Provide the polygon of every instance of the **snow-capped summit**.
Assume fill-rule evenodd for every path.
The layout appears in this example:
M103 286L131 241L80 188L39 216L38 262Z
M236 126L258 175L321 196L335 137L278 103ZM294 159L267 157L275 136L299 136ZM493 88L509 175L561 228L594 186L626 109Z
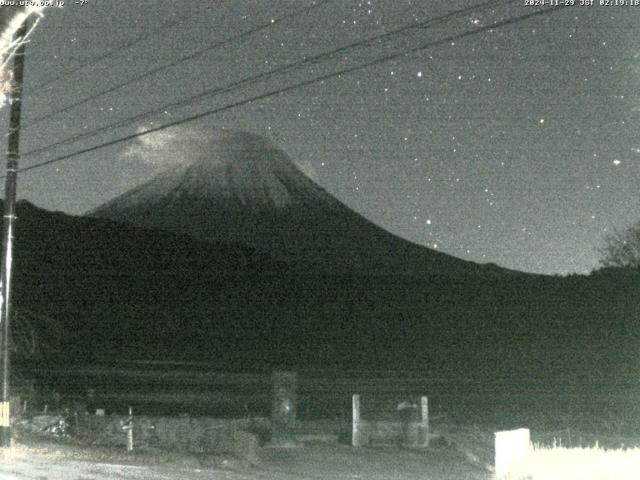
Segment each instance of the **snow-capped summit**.
M252 211L276 210L303 203L312 199L333 202L332 198L300 172L298 168L285 152L264 137L244 132L224 132L217 132L216 139L208 144L209 150L207 157L186 166L178 192L186 195L223 201L226 208L236 203Z

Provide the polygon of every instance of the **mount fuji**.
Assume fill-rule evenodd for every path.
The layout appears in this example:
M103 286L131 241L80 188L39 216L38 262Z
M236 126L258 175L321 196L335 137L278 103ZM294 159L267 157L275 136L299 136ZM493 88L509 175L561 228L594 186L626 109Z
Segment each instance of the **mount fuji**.
M423 275L428 274L461 275L505 271L493 265L477 265L412 243L391 234L350 209L318 185L300 170L286 153L270 141L255 134L233 131L214 131L206 153L191 161L186 161L101 206L87 215L105 218L146 228L164 230L188 235L199 240L245 245L267 253L276 259L317 271L349 271L382 274Z

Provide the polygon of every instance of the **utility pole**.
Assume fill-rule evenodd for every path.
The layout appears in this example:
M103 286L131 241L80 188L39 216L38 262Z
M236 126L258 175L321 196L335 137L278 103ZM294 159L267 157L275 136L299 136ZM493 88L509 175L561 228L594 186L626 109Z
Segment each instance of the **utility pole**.
M2 266L0 274L1 287L0 298L0 364L2 368L2 396L0 404L0 447L9 447L11 442L10 411L10 365L9 344L11 309L11 300L13 247L15 212L19 150L19 136L23 82L25 44L24 40L27 32L27 25L26 20L16 33L15 38L20 43L15 53L14 59L13 80L10 95L10 122L8 140L4 209L2 248Z

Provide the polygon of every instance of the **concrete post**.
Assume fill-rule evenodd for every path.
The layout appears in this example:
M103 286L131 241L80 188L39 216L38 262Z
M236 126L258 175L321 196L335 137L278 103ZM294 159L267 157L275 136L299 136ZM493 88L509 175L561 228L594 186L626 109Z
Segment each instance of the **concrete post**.
M429 422L428 396L421 396L421 423L419 429L418 446L427 447L429 446L429 437L430 433Z
M495 475L497 480L505 480L509 478L510 471L515 463L524 459L529 452L530 444L530 434L529 429L524 428L516 430L495 432Z
M361 416L360 415L360 395L354 394L352 397L352 447L358 447L362 446Z

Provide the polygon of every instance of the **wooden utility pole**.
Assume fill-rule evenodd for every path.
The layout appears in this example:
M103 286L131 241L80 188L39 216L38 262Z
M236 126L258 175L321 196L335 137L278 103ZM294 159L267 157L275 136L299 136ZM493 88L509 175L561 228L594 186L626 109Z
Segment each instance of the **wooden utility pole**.
M9 343L11 310L12 270L14 229L19 149L19 136L24 66L25 41L27 30L26 20L14 36L20 43L15 53L14 59L13 80L10 95L10 124L8 138L7 160L5 190L2 250L2 266L0 274L1 287L0 298L0 345L1 353L0 358L2 370L2 396L0 406L0 447L9 447L11 442L10 411L10 366Z

